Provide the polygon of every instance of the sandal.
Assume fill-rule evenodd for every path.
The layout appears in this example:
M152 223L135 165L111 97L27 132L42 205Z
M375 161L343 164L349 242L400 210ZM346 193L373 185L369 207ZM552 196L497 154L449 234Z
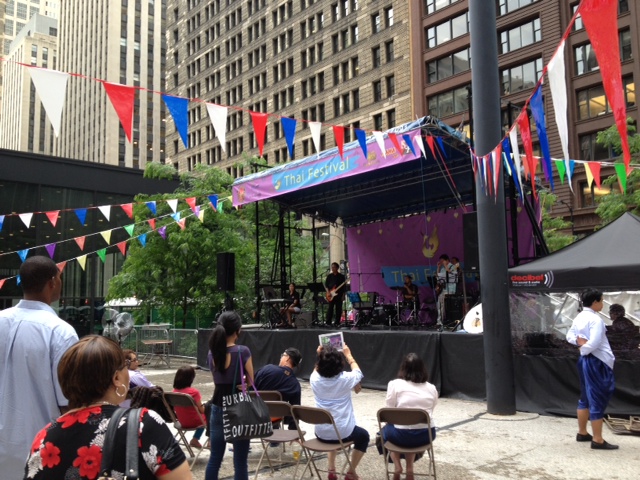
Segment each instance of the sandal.
M335 470L329 470L328 473L328 480L338 480L338 478Z

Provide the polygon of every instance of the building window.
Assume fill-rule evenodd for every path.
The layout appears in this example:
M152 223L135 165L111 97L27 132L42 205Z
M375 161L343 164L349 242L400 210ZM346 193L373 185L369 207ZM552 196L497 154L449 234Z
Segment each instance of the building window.
M385 48L386 62L388 63L393 61L394 59L394 45L393 40L392 40L385 43Z
M393 13L393 7L388 7L384 9L385 15L385 27L388 28L392 26L393 26L394 22Z
M387 98L392 98L395 94L395 79L394 75L391 75L386 77L385 82L386 80L386 88Z
M504 15L515 10L533 3L538 0L499 0L499 9L500 15Z
M589 187L588 182L580 182L579 186L580 194L580 206L584 208L597 206L597 199L605 195L609 195L611 192L611 187L602 186L598 188L593 181Z
M380 46L375 46L377 47L372 48L372 60L373 68L377 68L380 67L381 63L381 55Z
M379 80L372 82L373 96L373 102L377 102L382 100L382 82Z
M506 53L540 41L541 39L541 34L540 19L537 18L531 21L512 29L501 32L500 36L501 42L501 53Z
M503 89L502 93L505 95L526 89L533 88L540 77L542 70L542 59L537 59L527 63L502 70L501 74Z
M391 128L395 126L396 122L396 116L395 109L393 109L386 112L387 122L387 128Z
M383 125L382 114L377 114L373 116L373 129L377 131L381 131L383 127Z
M468 101L468 91L466 86L457 88L428 98L428 105L429 115L434 115L438 117L445 117L454 114L463 112L469 110Z
M631 33L629 29L624 29L626 30L621 30L619 34L620 52L621 61L628 60L632 58L632 50L631 41L632 43Z
M459 0L425 0L427 13L431 14L452 4L457 2Z
M610 106L604 92L603 85L599 85L577 92L578 104L578 118L581 120L597 117L611 112ZM635 106L635 86L632 77L627 77L623 78L626 107Z
M574 48L575 70L576 75L581 75L599 69L596 57L595 52L590 43L581 45Z
M469 70L470 68L470 50L468 48L447 56L427 63L427 74L428 82L432 83Z
M597 133L592 133L579 136L579 140L581 159L586 160L606 160L611 158L614 156L612 151L596 142Z
M381 29L381 17L378 11L375 14L371 15L371 24L372 34L380 33Z
M453 39L469 33L468 14L466 11L465 13L457 17L448 20L442 23L426 29L426 41L428 48L432 48L447 42Z

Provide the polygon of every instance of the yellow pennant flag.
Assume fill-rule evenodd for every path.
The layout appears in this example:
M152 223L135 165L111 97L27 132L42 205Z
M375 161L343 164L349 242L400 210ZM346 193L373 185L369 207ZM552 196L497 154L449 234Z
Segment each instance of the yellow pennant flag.
M112 230L106 230L108 231L104 231L100 232L105 241L108 245L110 245L110 241Z
M201 209L198 214L198 217L201 222L204 222L204 213L205 213L204 209Z
M78 257L77 256L77 260L82 269L85 270L86 266L86 259L87 255L86 254Z
M584 163L585 170L589 187L590 189L594 181L594 177L592 172L588 163Z

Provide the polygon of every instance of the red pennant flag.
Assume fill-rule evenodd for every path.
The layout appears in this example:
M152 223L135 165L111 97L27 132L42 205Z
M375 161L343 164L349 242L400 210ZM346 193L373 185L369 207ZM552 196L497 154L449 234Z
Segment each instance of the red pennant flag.
M499 189L499 182L500 174L502 159L502 145L503 144L499 143L495 150L496 162L495 160L494 181L494 196L498 197L497 196Z
M85 249L84 248L85 242L85 236L80 236L82 237L77 237L74 239L78 245L81 250Z
M525 108L516 119L519 126L522 139L525 150L525 160L524 164L525 174L525 178L535 174L535 169L533 172L531 168L533 161L533 152L531 138L530 126L527 111Z
M124 204L120 205L122 209L127 215L129 218L133 219L133 207L132 203L128 203L130 204Z
M129 142L132 142L132 130L134 109L135 93L135 87L126 86L124 85L111 83L103 81L103 85L108 96L118 116Z
M602 187L601 186L601 163L597 162L590 162L589 165L590 168L595 181L598 188Z
M152 229L155 230L156 220L154 219L149 219L148 222Z
M334 137L336 145L339 151L341 158L343 158L344 140L344 127L335 125L331 128L333 128Z
M123 256L126 256L127 243L126 241L122 241L117 244L117 246Z
M181 229L182 230L184 230L186 227L186 218L184 218L177 222Z
M250 116L251 114L255 137L258 144L260 156L264 155L263 154L263 150L268 116L264 113L250 111Z
M55 227L58 220L59 210L55 210L57 211L52 211L46 212L46 215L53 226Z
M435 149L434 140L433 136L429 135L426 135L426 137L427 143L431 151L435 158Z
M196 197L192 197L184 199L192 211L195 213L196 201Z
M7 279L0 279L0 288L1 290L3 286L6 280Z
M64 270L66 266L67 262L68 261L64 261L56 264L61 274Z
M399 142L398 136L394 133L388 133L389 138L392 142L395 147L398 154L398 155L402 155L403 153L400 141Z

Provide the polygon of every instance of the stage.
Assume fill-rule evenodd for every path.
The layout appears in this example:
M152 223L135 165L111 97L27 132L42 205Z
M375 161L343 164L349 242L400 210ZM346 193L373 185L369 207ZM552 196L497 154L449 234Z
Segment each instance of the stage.
M434 384L442 397L483 401L486 397L483 340L482 334L455 333L414 330L343 330L345 343L350 347L364 374L363 385L368 388L385 390L388 382L395 377L403 355L412 352L419 354L427 364L430 382ZM542 353L538 355L514 355L514 376L516 395L516 407L518 411L574 416L579 395L579 384L576 367L577 352L563 352L562 356L546 355ZM268 363L278 363L282 352L289 347L296 347L303 353L303 361L296 376L307 381L314 367L319 334L328 333L335 330L316 329L277 330L249 328L242 331L238 344L248 345L252 353L255 370ZM616 389L606 414L640 415L640 363L636 360L617 360L615 366ZM211 330L200 330L198 335L198 365L207 368L208 341Z

